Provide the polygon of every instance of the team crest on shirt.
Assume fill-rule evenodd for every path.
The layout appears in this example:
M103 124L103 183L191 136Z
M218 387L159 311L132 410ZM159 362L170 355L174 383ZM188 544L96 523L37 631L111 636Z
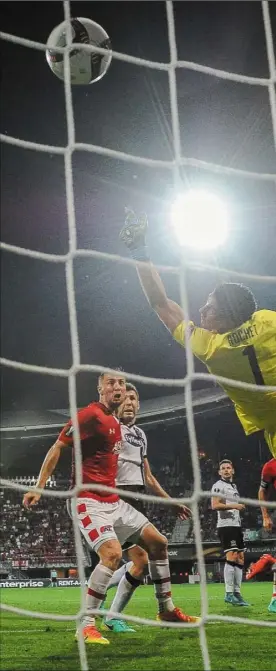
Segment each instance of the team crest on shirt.
M117 441L114 445L112 452L115 454L119 454L121 452L122 448L122 441L120 440L121 441Z

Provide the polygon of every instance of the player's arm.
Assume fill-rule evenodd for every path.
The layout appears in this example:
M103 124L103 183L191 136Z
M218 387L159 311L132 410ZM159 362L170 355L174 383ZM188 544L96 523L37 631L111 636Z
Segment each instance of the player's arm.
M61 453L63 449L67 446L67 444L58 439L52 446L49 450L44 460L35 486L39 488L44 489L48 479L53 473L55 469L60 458ZM24 494L23 501L23 505L27 508L37 503L41 496L42 495L37 493L30 491Z
M265 465L262 471L260 485L258 493L258 498L260 502L266 501L267 499L268 491L270 483L270 478ZM263 526L266 531L271 531L273 526L273 522L268 510L266 507L261 506L261 509L263 521Z
M73 436L73 428L72 423L70 420L62 430L58 437L57 441L54 443L47 453L43 463L35 486L43 489L45 486L48 479L54 471L60 458L61 453L65 447L72 447L74 443ZM95 422L95 417L94 410L89 407L83 409L78 412L78 417L79 431L89 431L91 435ZM25 493L23 500L23 504L26 508L37 503L41 496L41 494L37 494L32 491Z
M225 503L223 499L221 497L217 496L212 496L211 499L211 506L212 510L220 511L223 510L231 510L235 509L241 511L245 509L245 505L240 503Z
M152 473L148 459L145 456L144 461L144 476L146 485L155 495L165 499L171 498L169 494L165 491L157 480ZM174 506L177 511L178 515L181 519L186 519L190 517L191 513L190 509L183 505L181 504Z
M120 238L126 245L130 251L132 256L137 260L148 261L147 265L137 268L138 277L144 293L150 305L167 328L173 333L177 327L184 319L184 314L182 308L176 303L168 298L166 292L164 285L157 270L149 261L146 246L147 217L144 215L138 220L133 212L129 211L127 215L125 224L120 234Z
M137 267L137 272L142 289L150 305L164 324L169 330L173 334L178 325L184 320L184 314L182 308L172 300L167 297L165 287L157 270L151 263L146 266Z
M261 509L263 521L263 526L265 530L270 531L272 530L273 524L272 518L270 517L268 509L265 507L261 506ZM258 493L258 498L260 502L266 501L267 499L266 490L265 490L260 486Z
M160 319L170 331L177 342L184 346L188 336L192 352L200 359L206 362L220 343L216 340L221 336L217 336L213 333L204 329L196 327L193 322L185 323L183 309L176 303L168 298L164 285L157 270L150 262L146 244L147 221L145 215L138 220L133 212L129 212L127 216L125 224L120 234L120 238L126 245L134 259L147 262L145 265L137 267L138 276L144 293L149 303Z

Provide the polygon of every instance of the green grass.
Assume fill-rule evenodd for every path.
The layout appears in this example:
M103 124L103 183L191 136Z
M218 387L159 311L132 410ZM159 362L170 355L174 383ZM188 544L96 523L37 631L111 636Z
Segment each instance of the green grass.
M262 619L276 622L276 616L269 614L267 608L271 595L271 583L248 583L243 586L244 597L253 605L249 608L236 608L223 603L224 592L223 585L208 585L209 613L239 615L248 618L248 624L211 623L207 625L206 630L210 654L211 668L215 671L276 671L276 630L250 625L250 619ZM198 630L177 631L135 625L136 633L118 635L107 633L111 646L86 646L90 670L97 671L183 671L195 671L204 669L200 647ZM1 670L60 671L80 669L77 645L74 641L74 623L35 619L2 611L1 622L1 654ZM45 613L75 614L79 606L80 589L73 588L2 589L2 602L27 609L39 610ZM156 605L152 587L144 586L137 590L126 612L131 614L155 619ZM200 590L198 586L173 585L174 602L189 614L200 614ZM110 590L107 604L111 603L114 590Z

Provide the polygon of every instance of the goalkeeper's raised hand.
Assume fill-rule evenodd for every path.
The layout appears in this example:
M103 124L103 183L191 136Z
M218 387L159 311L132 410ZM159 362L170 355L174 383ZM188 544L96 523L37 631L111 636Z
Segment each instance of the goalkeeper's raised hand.
M146 244L146 236L148 225L147 217L145 213L138 216L131 210L127 208L126 213L126 217L124 225L119 235L120 240L124 243L129 250L133 258L137 260L145 261L149 260Z
M157 270L151 263L146 243L147 223L147 218L145 214L137 217L131 209L126 210L126 218L125 223L120 233L120 239L128 248L133 259L146 263L137 265L136 269L144 293L149 303L165 326L173 333L178 325L184 320L184 316L182 308L176 303L167 297L165 288Z

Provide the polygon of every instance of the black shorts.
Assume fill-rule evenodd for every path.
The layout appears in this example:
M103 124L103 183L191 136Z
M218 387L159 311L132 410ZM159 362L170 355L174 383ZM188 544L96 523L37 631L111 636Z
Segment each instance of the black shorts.
M240 552L244 551L244 544L243 533L241 527L234 527L228 526L230 527L222 527L218 528L218 535L224 552L235 551L240 551Z
M128 503L139 512L140 512L147 517L147 513L145 503L143 500L126 497L120 494L120 499ZM132 492L145 493L145 487L142 485L118 485L119 489ZM130 541L126 541L122 547L123 551L126 551L132 547L137 544Z

